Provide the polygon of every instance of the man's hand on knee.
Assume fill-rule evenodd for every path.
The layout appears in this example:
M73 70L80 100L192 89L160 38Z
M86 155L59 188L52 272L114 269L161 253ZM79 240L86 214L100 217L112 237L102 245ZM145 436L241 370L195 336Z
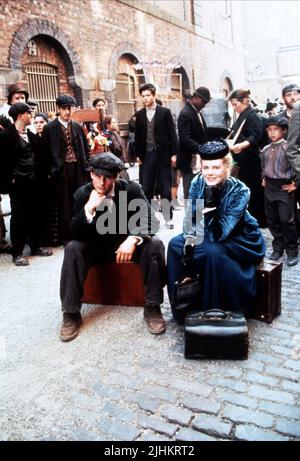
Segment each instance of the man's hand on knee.
M135 250L137 245L139 241L139 239L133 236L129 236L119 247L116 251L116 262L118 263L131 261Z

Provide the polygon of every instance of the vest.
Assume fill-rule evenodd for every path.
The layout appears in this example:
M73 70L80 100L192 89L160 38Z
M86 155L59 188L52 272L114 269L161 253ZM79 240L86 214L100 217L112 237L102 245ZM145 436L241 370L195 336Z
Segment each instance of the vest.
M18 160L14 170L14 176L20 176L32 178L35 174L36 168L35 156L30 144L25 141L22 137L19 137L21 148L21 154Z
M73 136L72 135L72 130L71 121L68 125L67 130L61 123L61 127L63 131L63 135L66 143L65 162L69 163L76 162L77 162L77 160L72 141Z
M155 115L154 115L150 123L147 117L147 130L146 145L146 149L147 151L151 151L156 149L155 135L154 131Z

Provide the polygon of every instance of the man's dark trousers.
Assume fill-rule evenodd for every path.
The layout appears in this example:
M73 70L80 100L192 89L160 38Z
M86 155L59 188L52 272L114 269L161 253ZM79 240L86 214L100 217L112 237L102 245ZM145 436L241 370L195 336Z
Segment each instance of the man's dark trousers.
M40 200L40 192L38 180L36 177L32 178L24 176L16 176L10 192L11 210L10 231L12 246L12 256L15 257L22 255L25 244L27 241L32 251L35 250L41 245L41 231L42 221L41 216L43 215L42 204Z
M166 199L171 204L171 189L172 183L171 166L163 166L159 165L159 160L157 150L152 151L146 151L146 152L142 167L142 179L143 189L147 198L150 204L154 196L155 189L156 183L158 186L161 199ZM162 210L164 219L168 222L172 217L172 207L164 209L164 206Z
M294 204L295 196L294 192L288 193L280 188L281 186L288 183L289 181L273 179L267 179L266 180L267 184L265 188L265 208L267 224L274 239L272 243L273 250L283 254L284 248L289 256L294 256L298 254L297 233L294 218Z
M74 240L70 241L65 248L64 259L61 273L60 294L63 312L75 313L81 310L81 300L83 296L83 286L88 273L89 268L110 261L115 261L116 257L115 251L124 240L124 237L121 241L117 238L109 238L112 236L106 235L103 238L103 245L98 241L97 247L86 242ZM164 251L164 244L155 236L151 238L145 238L142 244L137 246L134 254L133 261L140 263L142 271L145 289L145 303L152 306L160 305L163 301L163 287L166 282L166 273ZM130 282L130 270L129 272L128 284ZM111 283L115 283L112 279Z

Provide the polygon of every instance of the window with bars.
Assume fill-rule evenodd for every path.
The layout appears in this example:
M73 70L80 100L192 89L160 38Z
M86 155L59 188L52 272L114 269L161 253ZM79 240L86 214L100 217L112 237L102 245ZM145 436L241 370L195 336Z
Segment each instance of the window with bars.
M201 32L201 28L203 27L203 9L202 0L193 0L192 5L192 19L193 23L195 26L195 31L197 32Z
M57 80L58 76L57 72L57 68L53 66L45 64L35 63L37 64L31 64L26 66L25 71L27 75L28 86L29 92L31 97L37 100L39 104L38 110L46 113L50 111L56 111L56 99L58 95L58 89Z
M117 99L118 121L120 129L127 129L128 123L129 120L134 113L135 109L134 92L134 78L127 74L121 73L116 75L116 93Z

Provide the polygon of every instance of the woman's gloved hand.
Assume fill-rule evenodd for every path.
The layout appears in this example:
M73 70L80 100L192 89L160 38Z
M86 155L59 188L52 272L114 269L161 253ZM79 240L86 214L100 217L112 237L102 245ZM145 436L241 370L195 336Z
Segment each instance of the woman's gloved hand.
M186 276L192 275L193 271L193 260L195 248L195 238L191 237L186 237L185 242L183 249L183 254L182 263L184 267L184 271Z

